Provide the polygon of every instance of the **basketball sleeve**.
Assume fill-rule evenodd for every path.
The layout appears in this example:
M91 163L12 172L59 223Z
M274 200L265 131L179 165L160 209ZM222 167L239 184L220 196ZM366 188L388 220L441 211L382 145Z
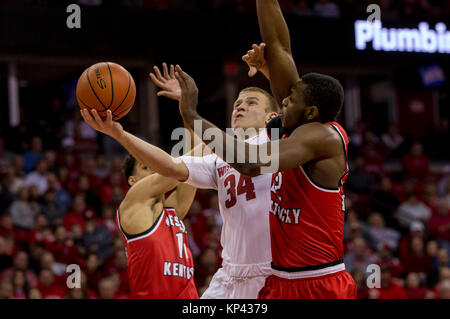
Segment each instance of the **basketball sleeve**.
M198 157L184 156L178 157L183 161L187 167L189 172L189 176L185 183L198 188L203 189L213 189L217 190L217 184L216 165L217 155L213 154L210 154L203 157Z

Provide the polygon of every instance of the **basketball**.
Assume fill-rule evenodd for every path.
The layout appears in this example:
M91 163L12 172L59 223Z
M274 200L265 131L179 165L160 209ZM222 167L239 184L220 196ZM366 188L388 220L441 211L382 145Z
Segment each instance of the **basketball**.
M78 103L81 109L96 109L102 119L106 119L106 111L110 110L113 116L113 120L118 120L127 114L131 109L135 101L136 93L135 83L132 76L125 68L118 64L110 62L102 62L91 66L83 72L78 81L76 89L76 94Z

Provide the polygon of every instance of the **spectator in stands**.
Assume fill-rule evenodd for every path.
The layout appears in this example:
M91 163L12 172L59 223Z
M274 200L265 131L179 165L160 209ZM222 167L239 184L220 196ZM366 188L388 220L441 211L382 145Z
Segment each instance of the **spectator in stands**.
M37 185L39 195L43 195L47 189L48 187L48 181L47 177L48 173L48 168L47 161L44 159L40 159L36 166L36 170L33 171L26 176L25 181L25 186L30 187L33 185Z
M13 220L13 224L24 229L31 229L33 226L35 217L38 213L39 209L38 205L34 203L30 203L29 198L29 190L27 187L23 187L19 192L19 197L11 204L10 209L11 216Z
M15 270L12 276L12 281L14 293L13 296L14 299L26 299L26 295L28 290L28 283L27 283L24 271L20 270Z
M190 225L195 242L201 250L205 249L208 245L208 236L209 231L208 226L207 219L202 210L201 204L198 200L194 200L187 215L187 216L190 221Z
M35 288L30 288L27 293L27 298L30 299L42 299L42 295L39 289Z
M392 279L390 270L386 267L381 267L381 288L373 288L368 291L369 299L406 299L407 297L406 293L402 286L397 283Z
M100 214L102 210L102 203L100 199L92 190L90 184L90 180L88 176L84 175L83 175L79 177L78 182L78 187L77 192L84 194L85 200L87 205L93 209L98 214Z
M98 288L99 294L99 298L104 299L118 299L117 292L117 285L115 281L111 278L107 277L100 280L98 285L99 289Z
M383 132L381 139L386 148L389 150L389 155L395 158L399 157L400 153L399 153L401 146L404 141L404 139L399 133L397 125L393 123L390 123L387 130L384 134Z
M360 269L356 268L350 273L354 280L357 287L357 295L358 299L367 299L368 297L368 289L367 284L365 278L366 277L364 272Z
M24 156L24 165L23 170L27 173L31 172L36 166L37 163L44 157L43 150L43 145L42 140L39 136L34 136L31 141L31 151L25 153Z
M409 153L404 156L402 161L403 165L404 174L407 176L414 177L418 179L423 179L429 175L430 175L429 166L429 161L427 157L423 153L423 148L422 144L418 143L414 143Z
M432 238L438 241L440 247L444 248L450 252L450 210L447 201L444 199L439 199L431 217L429 220L428 227L430 234Z
M113 238L111 234L106 226L99 224L97 218L92 218L86 222L86 228L83 237L83 242L85 247L87 247L90 253L95 253L99 258L104 259L110 256L113 243Z
M101 220L99 220L99 224L104 225L110 232L113 237L118 231L118 226L115 219L116 217L116 212L113 205L104 205L102 208L102 213Z
M195 266L196 272L194 277L197 287L201 287L205 285L206 280L208 276L212 276L217 271L219 258L217 251L211 248L206 248L202 253L199 259L197 264Z
M369 173L364 170L364 159L361 157L357 157L355 161L355 167L351 171L351 175L350 173L346 183L347 189L355 193L359 194L363 194L367 195L371 193L374 188L375 188L376 184L375 178Z
M344 261L347 271L351 272L356 269L360 269L364 273L366 273L367 267L370 264L374 263L375 259L372 253L368 247L367 247L366 243L362 237L358 237L353 240L352 245L348 253L344 256Z
M396 217L400 225L406 229L410 228L411 224L417 221L425 224L431 216L431 209L422 202L418 200L417 195L412 191L408 196L406 201L401 204L398 208L396 213Z
M0 282L0 299L10 299L13 297L14 291L13 285L11 279L5 278L3 278Z
M7 210L8 207L10 206L14 199L14 197L11 191L10 192L10 187L12 180L15 177L7 173L3 173L5 174L0 174L0 213L2 213Z
M437 185L434 180L430 179L425 182L423 190L423 199L425 204L429 207L433 209L435 209L438 201L438 192Z
M64 217L65 212L64 208L59 206L56 202L56 191L52 189L48 189L50 190L47 190L43 197L44 201L41 205L40 207L40 211L47 217L48 221L51 226L55 225L56 223Z
M420 276L417 273L413 272L409 272L406 279L405 292L406 294L408 299L425 299L429 294L429 293L428 289L421 284Z
M402 262L403 263L405 272L409 273L410 272L415 272L419 274L421 280L425 280L428 273L432 271L433 266L431 257L426 254L424 242L423 238L416 237L412 237L410 244L411 249L411 253L403 257Z
M296 0L294 6L292 10L292 13L298 16L304 17L308 17L313 15L314 13L312 9L310 8L307 0Z
M315 13L319 16L329 18L339 18L340 16L340 10L337 4L333 2L330 0L318 0L320 1L316 2L313 8Z
M394 250L387 244L382 244L378 247L378 251L375 255L375 264L389 268L392 276L398 278L402 277L403 271L403 266L401 263L400 259L394 256Z
M55 192L55 197L54 201L56 206L61 208L63 212L66 212L68 208L72 205L72 199L70 194L67 190L58 179L57 175L53 174L55 173L50 173L48 176L48 180L49 190L51 190ZM60 168L59 171L63 171L67 172L67 168Z
M371 247L376 249L377 248L384 244L386 244L393 249L397 248L400 237L400 233L393 229L389 228L385 226L385 222L383 216L377 212L373 212L369 217L368 222L369 226L368 230L371 240Z
M85 220L94 217L94 213L91 209L87 207L84 196L81 192L80 194L75 195L72 208L68 212L64 217L63 223L67 230L70 230L73 224L80 224L83 230L85 229Z
M1 275L2 278L12 278L13 275L16 270L20 270L24 272L28 283L31 287L35 287L37 284L37 278L35 274L29 269L28 268L29 261L27 252L22 251L18 251L15 255L13 261L13 266L9 268L4 270Z
M63 285L58 285L55 280L53 273L48 269L44 269L40 271L38 288L42 295L43 299L61 299L65 298L66 292L66 287Z
M98 282L106 276L103 271L103 266L102 262L95 253L91 253L86 257L85 271L87 278L87 288L93 291L97 291L98 287Z
M103 184L101 188L100 193L101 202L104 204L112 203L111 202L113 198L113 192L114 188L119 188L120 192L119 197L120 197L120 201L123 200L127 190L125 186L124 186L122 174L120 170L118 171L113 171L110 176L109 180Z
M385 220L387 225L391 227L396 227L397 223L394 218L394 213L397 209L399 205L398 199L393 195L392 190L392 185L390 180L388 176L383 176L380 182L371 199L370 206L372 210L380 212L383 216Z
M222 227L223 223L222 218L220 214L219 207L218 197L216 193L212 193L210 196L209 207L211 207L205 210L204 209L204 214L207 218L211 218L211 222L214 224L211 226L217 226L220 230Z
M4 237L0 236L0 273L5 269L6 269L12 266L12 259L8 251L7 243Z

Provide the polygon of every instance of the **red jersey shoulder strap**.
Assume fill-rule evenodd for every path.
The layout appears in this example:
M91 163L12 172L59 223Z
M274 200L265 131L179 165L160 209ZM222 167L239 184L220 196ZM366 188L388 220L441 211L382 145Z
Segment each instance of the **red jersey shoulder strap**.
M335 122L329 122L324 124L330 125L338 132L342 140L344 149L345 157L345 171L340 181L341 186L344 184L348 176L349 171L348 158L348 150L349 138L345 130L339 123Z

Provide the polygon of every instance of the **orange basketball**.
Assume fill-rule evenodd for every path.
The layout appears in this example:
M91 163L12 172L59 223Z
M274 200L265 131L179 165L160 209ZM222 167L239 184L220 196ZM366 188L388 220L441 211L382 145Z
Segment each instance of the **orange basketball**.
M116 63L108 62L102 62L91 66L83 72L77 83L76 94L79 105L81 109L96 109L102 119L106 119L106 111L111 110L113 116L113 120L118 120L127 114L131 109L135 102L136 92L135 82L129 72L124 68Z

